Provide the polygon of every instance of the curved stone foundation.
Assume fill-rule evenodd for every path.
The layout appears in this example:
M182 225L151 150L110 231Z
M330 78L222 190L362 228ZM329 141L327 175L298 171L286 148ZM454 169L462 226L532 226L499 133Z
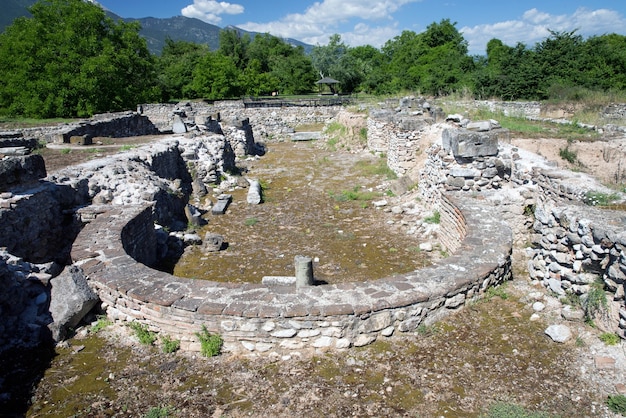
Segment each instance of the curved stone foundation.
M181 278L150 268L136 260L151 263L150 244L154 230L151 205L114 207L85 226L75 241L71 255L74 264L80 266L99 295L109 317L120 320L136 320L146 323L154 330L181 340L182 349L200 351L200 345L195 334L205 326L211 332L220 334L225 341L224 350L231 352L286 352L309 349L340 348L366 345L381 337L388 337L397 332L414 331L421 323L429 324L482 295L486 289L511 278L510 259L512 247L512 232L502 221L493 217L490 208L479 200L443 195L440 204L442 241L453 254L431 267L374 281L298 288L287 286L242 285Z

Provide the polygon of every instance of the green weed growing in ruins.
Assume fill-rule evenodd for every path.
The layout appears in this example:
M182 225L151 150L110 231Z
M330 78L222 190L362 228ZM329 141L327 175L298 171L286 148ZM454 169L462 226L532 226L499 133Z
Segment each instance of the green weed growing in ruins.
M169 336L167 335L163 335L165 336L161 336L162 349L163 353L169 354L178 351L180 347L180 340L173 339Z
M152 345L156 341L157 337L155 332L149 330L147 325L134 321L129 324L129 326L134 332L140 343L144 345Z
M617 395L610 395L607 397L606 404L612 412L621 414L622 416L626 416L626 396L619 394Z
M211 357L219 355L221 351L223 344L223 340L220 335L216 334L212 334L207 330L206 326L203 326L201 331L194 334L199 338L201 346L201 352L203 356L207 357Z
M441 216L439 211L434 211L432 215L424 218L424 222L434 224L439 224L441 219Z
M112 324L112 321L108 319L105 315L101 315L97 317L97 321L90 327L90 332L92 333L96 333Z
M599 338L603 343L609 346L613 346L619 344L620 340L620 338L617 334L608 332L607 332L600 334Z
M595 281L597 282L592 283L586 297L583 301L583 308L585 312L585 321L589 326L594 326L593 318L599 313L606 311L608 304L605 291L604 290L604 283L600 280Z

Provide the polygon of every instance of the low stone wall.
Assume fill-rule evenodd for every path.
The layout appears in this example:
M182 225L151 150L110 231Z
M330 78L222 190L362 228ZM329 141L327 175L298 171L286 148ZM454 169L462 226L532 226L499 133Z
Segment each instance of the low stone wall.
M240 353L263 352L289 352L308 349L343 348L365 345L398 332L414 331L421 323L429 324L441 318L448 312L478 298L490 287L510 278L511 234L509 228L493 216L490 209L479 201L445 196L441 200L442 216L442 236L454 254L431 267L374 281L305 287L245 285L179 278L150 268L130 256L145 260L146 254L138 253L152 224L150 206L115 207L85 226L73 245L72 262L81 267L101 299L108 315L117 320L137 320L147 324L154 330L181 339L183 349L199 351L200 345L195 334L204 326L210 331L221 335L225 341L225 350Z
M332 118L344 107L342 106L295 107L279 108L258 108L246 109L240 99L236 101L218 101L213 103L197 102L187 102L176 104L141 104L142 113L156 126L162 131L171 130L175 113L183 112L188 119L197 120L211 116L217 119L218 115L224 126L231 126L240 121L248 119L254 130L256 138L260 139L271 138L292 133L296 127L307 125L322 125Z
M539 281L545 286L557 294L562 295L568 292L585 297L590 291L594 283L602 282L604 287L609 293L619 312L619 318L610 319L605 326L618 331L622 337L626 337L626 308L624 308L626 273L626 226L624 222L624 212L618 211L603 210L583 205L572 204L565 206L547 203L535 209L534 244L537 248L528 264L528 271L531 279Z

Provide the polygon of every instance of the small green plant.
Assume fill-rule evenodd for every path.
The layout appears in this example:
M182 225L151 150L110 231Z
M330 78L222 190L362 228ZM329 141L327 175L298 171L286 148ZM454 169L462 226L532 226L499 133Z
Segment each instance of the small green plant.
M362 127L359 131L359 138L362 142L366 142L368 137L368 131L366 127Z
M559 156L570 163L574 164L578 162L577 152L571 150L568 142L568 145L564 148L560 148L559 151Z
M622 416L626 416L626 396L620 394L617 395L610 395L607 397L606 404L612 412L621 414Z
M112 324L112 321L108 319L105 315L101 315L97 317L97 319L96 323L91 326L90 331L92 333L96 333Z
M149 410L144 416L144 418L167 418L171 416L170 414L173 412L173 409L167 406L163 406L161 407L154 407Z
M494 297L498 297L506 301L509 297L509 295L506 291L506 286L504 285L498 285L500 286L496 286L488 288L486 292L486 300L490 300Z
M247 226L252 226L256 225L259 221L257 218L253 217L251 218L247 218L244 223Z
M128 151L133 149L136 147L133 145L128 145L128 144L120 147L120 151Z
M529 217L533 217L533 219L535 215L536 205L532 204L524 207L524 215Z
M155 332L149 330L147 325L134 321L129 324L129 326L134 332L140 343L144 345L152 345L156 341L157 337Z
M590 285L590 289L586 297L583 301L583 308L585 312L585 321L589 326L594 326L593 319L596 314L606 311L608 304L605 291L604 290L604 284L601 279L599 279Z
M207 330L206 326L203 326L201 331L196 333L196 336L199 338L201 346L201 352L203 356L207 357L211 357L219 355L223 344L223 340L220 335L216 334L212 334Z
M173 339L169 336L165 335L161 337L162 349L163 353L169 354L178 351L180 347L180 340Z
M439 224L441 219L441 216L439 211L434 211L432 215L424 218L424 222L434 224Z
M71 153L72 150L69 148L64 148L59 151L63 154L67 154Z
M359 186L355 186L352 190L344 190L339 193L329 192L329 196L333 199L338 202L355 201L368 201L375 198L380 195L375 192L366 191L362 191Z
M609 346L613 346L619 344L620 340L620 338L617 334L608 332L607 332L600 334L599 338L603 343Z
M431 336L436 334L440 332L440 329L435 325L428 325L422 324L417 327L416 331L418 335L423 336Z
M581 348L585 346L586 345L583 339L579 336L577 336L575 342L575 346Z

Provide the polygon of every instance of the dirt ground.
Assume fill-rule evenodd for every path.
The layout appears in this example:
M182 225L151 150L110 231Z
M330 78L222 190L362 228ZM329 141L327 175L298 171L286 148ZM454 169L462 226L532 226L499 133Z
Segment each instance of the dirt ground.
M626 137L609 137L604 140L590 141L568 141L564 139L546 138L537 139L519 138L512 138L511 144L539 155L554 163L557 167L571 170L584 172L589 174L606 184L624 183L626 179ZM560 155L560 151L568 149L575 157L575 162L565 161Z

